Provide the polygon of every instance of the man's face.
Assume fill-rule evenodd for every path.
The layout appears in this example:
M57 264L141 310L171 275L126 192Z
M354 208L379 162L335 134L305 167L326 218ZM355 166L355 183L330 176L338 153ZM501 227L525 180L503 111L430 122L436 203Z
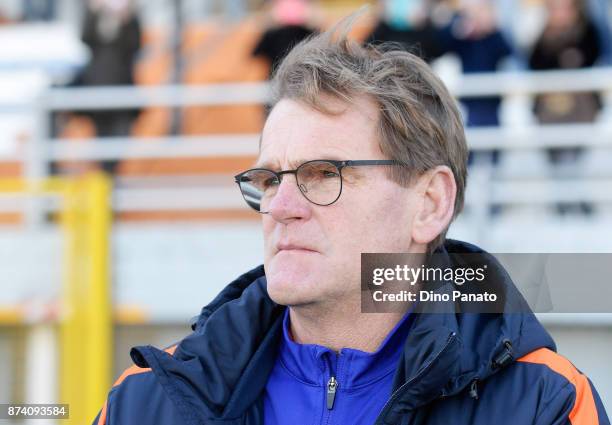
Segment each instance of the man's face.
M360 295L360 254L368 252L409 252L416 248L411 243L410 231L414 214L414 205L419 198L413 189L405 188L388 179L383 166L349 167L342 170L343 180L342 194L336 202L327 206L319 206L308 201L298 189L294 175L285 175L269 208L269 214L262 215L263 223L265 254L264 261L270 297L279 304L296 306L317 303L332 303L358 299ZM338 115L325 115L295 101L284 99L275 106L266 122L262 135L261 148L257 166L277 171L297 168L304 161L319 159L353 160L385 159L379 147L376 129L377 123L377 107L365 98L348 106L337 101L330 101L336 108L343 108L344 112Z

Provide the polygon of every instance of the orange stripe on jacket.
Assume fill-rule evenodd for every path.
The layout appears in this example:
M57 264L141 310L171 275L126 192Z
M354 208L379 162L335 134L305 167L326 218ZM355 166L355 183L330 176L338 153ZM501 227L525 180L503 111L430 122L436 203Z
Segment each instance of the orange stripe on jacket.
M107 404L109 402L105 401L98 420L97 425L104 425L106 422Z
M569 415L569 420L572 425L592 425L599 424L597 410L592 390L587 378L582 374L564 357L546 348L540 348L518 359L518 361L545 365L555 372L563 376L567 379L575 386L576 396L574 405Z
M151 371L151 368L141 368L135 365L134 365L124 371L113 385L114 388L119 385L129 376L147 372ZM168 348L163 350L172 355L176 349L177 345Z
M147 372L151 371L151 368L141 368L135 365L134 365L123 372L113 385L114 388L119 385L129 376ZM96 425L106 425L106 419L107 411L108 399L104 404L100 414L99 419ZM164 350L171 355L175 352L177 345L175 345Z

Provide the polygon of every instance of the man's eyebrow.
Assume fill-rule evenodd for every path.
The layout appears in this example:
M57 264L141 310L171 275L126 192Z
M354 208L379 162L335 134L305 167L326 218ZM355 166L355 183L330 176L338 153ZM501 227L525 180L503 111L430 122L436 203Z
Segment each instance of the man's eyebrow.
M289 163L291 169L295 169L300 165L306 162L314 160L337 160L339 161L344 159L335 154L330 154L328 155L322 155L315 157L304 159L290 160ZM262 162L257 161L254 166L254 168L267 168L265 169L275 170L275 168L280 168L273 165L277 163L276 161L271 161L267 160Z
M271 161L266 161L260 162L259 160L254 163L253 168L257 168L274 169L273 162Z

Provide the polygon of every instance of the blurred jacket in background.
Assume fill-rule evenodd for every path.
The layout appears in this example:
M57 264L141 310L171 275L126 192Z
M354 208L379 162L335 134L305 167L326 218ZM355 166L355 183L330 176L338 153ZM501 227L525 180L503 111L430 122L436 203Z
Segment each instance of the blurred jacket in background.
M381 17L379 21L365 41L374 44L386 42L395 42L400 44L403 48L429 62L444 54L443 49L438 38L437 31L430 19L431 5L427 0L384 0L379 3Z
M91 49L91 59L77 81L75 85L92 86L134 85L133 71L135 62L141 45L141 26L129 0L99 0L90 2L87 9L83 27L82 40ZM119 110L108 110L92 111L85 114L92 119L99 137L112 136L125 136L130 133L131 127L139 112L137 109L123 109ZM101 165L104 170L112 174L116 167L117 161L106 161Z
M264 32L261 38L253 51L253 55L262 57L269 61L270 65L270 70L269 75L271 77L276 67L290 50L298 43L316 32L315 30L308 25L309 3L304 0L277 0L272 3L271 15L274 24Z

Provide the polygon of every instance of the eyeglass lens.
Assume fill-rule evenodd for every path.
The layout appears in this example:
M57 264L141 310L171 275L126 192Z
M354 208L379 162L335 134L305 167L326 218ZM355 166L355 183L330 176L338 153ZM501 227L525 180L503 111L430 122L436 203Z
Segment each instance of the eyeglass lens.
M325 161L317 161L304 162L296 171L296 182L302 194L311 202L318 205L328 205L336 201L340 195L342 184L340 173L335 164ZM239 178L240 188L246 203L258 212L265 213L269 212L270 203L276 194L280 182L276 174L269 170L261 169L255 169L246 172Z

